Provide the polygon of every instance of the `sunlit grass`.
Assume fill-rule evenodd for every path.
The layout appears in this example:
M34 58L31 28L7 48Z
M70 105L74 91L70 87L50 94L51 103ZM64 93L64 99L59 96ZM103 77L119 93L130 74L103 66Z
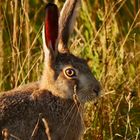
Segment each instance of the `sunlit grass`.
M102 94L99 100L93 104L92 103L86 104L85 121L86 129L84 137L85 140L106 140L110 139L114 140L123 139L127 140L129 139L136 140L140 139L140 84L140 8L140 4L139 0L112 0L108 2L107 0L98 1L94 0L82 0L82 8L76 23L75 28L70 40L70 49L74 54L86 59L94 75L100 80L103 89ZM32 81L39 80L42 71L43 57L41 33L42 22L44 16L43 12L45 4L41 1L29 0L31 1L17 1L19 0L11 1L7 0L1 2L0 18L2 17L0 37L0 84L1 90L7 90ZM61 7L62 2L56 1Z

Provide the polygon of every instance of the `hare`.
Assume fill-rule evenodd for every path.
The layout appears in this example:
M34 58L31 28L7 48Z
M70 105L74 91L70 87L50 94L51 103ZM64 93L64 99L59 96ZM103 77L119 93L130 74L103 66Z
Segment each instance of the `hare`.
M73 28L73 24L76 18L77 10L80 4L80 0L66 0L59 17L58 7L54 4L50 3L46 6L46 11L45 20L42 32L44 55L45 55L44 66L44 70L40 81L33 83L28 84L12 90L0 93L0 139L21 140L78 140L81 138L84 128L84 123L82 118L83 110L82 106L87 102L93 100L98 97L101 89L100 84L93 76L85 60L77 57L70 53L68 49L68 43L69 37Z

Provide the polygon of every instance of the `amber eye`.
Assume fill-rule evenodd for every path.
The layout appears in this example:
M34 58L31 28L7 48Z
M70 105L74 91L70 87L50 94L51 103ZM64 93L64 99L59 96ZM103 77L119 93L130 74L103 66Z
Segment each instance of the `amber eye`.
M70 68L69 68L65 70L65 75L71 78L72 78L76 76L76 73L74 69Z

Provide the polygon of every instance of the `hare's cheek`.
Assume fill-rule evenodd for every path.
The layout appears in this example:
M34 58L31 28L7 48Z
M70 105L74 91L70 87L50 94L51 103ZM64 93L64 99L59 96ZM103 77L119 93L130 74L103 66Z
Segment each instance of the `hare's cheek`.
M55 88L56 86L57 91L59 94L59 96L66 98L72 98L72 97L74 90L75 80L69 80L64 77L59 77L55 83Z
M78 79L79 77L79 87L83 88L88 85L88 81L87 77L83 74L79 75Z

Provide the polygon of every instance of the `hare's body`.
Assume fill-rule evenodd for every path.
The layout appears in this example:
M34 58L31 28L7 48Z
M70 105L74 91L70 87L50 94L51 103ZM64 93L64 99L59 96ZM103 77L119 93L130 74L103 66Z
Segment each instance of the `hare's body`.
M87 64L84 60L73 55L69 53L67 46L70 33L73 27L73 21L75 18L77 7L80 3L80 0L66 0L66 2L59 17L57 6L54 4L48 4L46 8L46 12L45 23L43 27L42 38L43 36L43 47L45 55L45 62L44 71L41 80L38 82L9 91L0 93L0 131L3 133L0 133L0 140L4 138L9 136L10 138L15 136L23 140L29 140L31 137L31 140L79 140L83 131L82 108L85 102L94 100L99 94L100 90L100 86L99 82L95 79L90 70ZM13 138L9 140L15 140Z
M68 99L67 100L57 97L53 95L49 91L43 90L39 90L38 86L36 84L36 89L32 89L33 84L31 87L24 87L22 91L18 89L7 92L1 94L0 101L0 106L1 110L0 114L1 114L0 118L1 130L5 128L8 128L9 132L22 140L29 140L37 122L39 117L40 112L41 113L47 121L51 137L52 140L77 140L80 135L83 128L83 124L81 116L81 112L79 111L77 106L72 100ZM40 140L47 140L47 136L45 133L45 129L42 125L39 130L35 139Z

